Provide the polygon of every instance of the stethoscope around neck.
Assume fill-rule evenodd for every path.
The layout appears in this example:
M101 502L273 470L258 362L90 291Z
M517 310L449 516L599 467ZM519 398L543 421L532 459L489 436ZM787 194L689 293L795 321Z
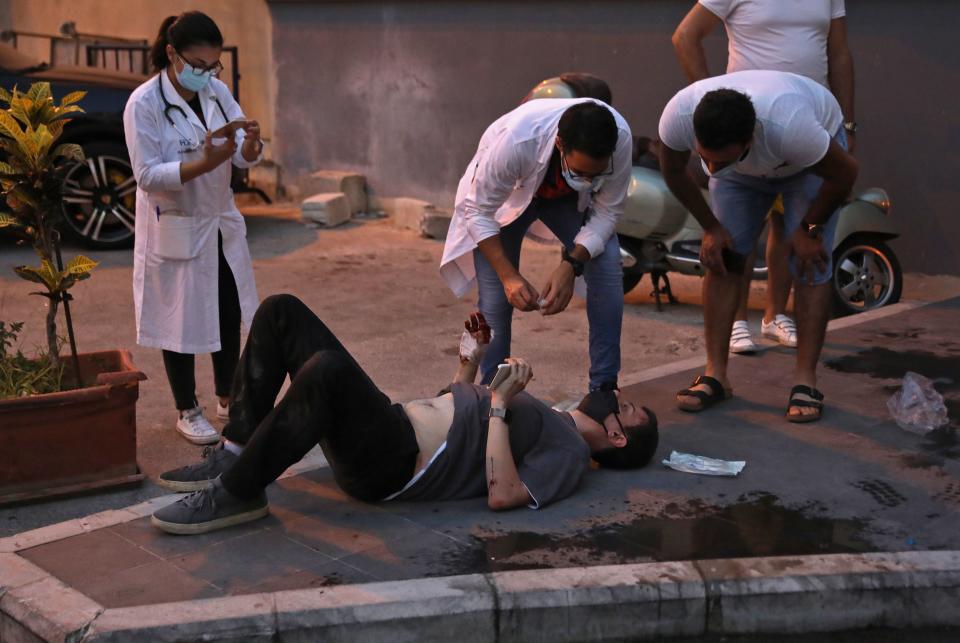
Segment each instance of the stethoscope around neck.
M161 75L166 71L162 71L157 76L157 80L161 99L164 105L163 113L165 118L179 135L186 140L194 142L191 151L199 149L202 145L201 141L197 140L196 136L187 136L183 132L177 125L174 118L170 115L171 109L179 112L185 122L189 124L189 119L184 109L178 105L170 103L166 97L163 88ZM225 124L230 122L217 96L213 94L212 99L216 104L224 119Z

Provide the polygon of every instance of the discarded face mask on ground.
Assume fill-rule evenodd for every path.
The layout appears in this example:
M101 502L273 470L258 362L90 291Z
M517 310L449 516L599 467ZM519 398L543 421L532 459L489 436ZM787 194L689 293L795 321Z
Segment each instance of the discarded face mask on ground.
M946 424L948 416L943 397L935 388L932 380L914 372L907 372L904 377L902 387L888 399L887 406L892 416L900 427L915 434L924 435Z
M683 472L702 475L723 476L736 476L745 468L746 461L728 461L673 451L668 460L663 460L663 464L672 469Z

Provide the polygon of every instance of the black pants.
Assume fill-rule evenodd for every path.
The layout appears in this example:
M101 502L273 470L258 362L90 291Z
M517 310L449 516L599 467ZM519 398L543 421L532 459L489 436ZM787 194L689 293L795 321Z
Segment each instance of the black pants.
M231 395L230 418L223 432L225 438L246 446L234 466L221 477L226 490L245 499L257 494L319 443L342 490L363 501L377 501L401 489L413 476L419 451L412 425L399 404L394 404L380 391L326 325L293 295L274 295L263 301L256 314L241 358ZM287 374L292 384L277 405L273 406Z
M221 350L212 354L212 359L215 384L215 392L218 397L225 397L229 395L240 352L240 334L241 312L238 292L234 276L223 254L222 236L218 231L218 253L219 257L218 280L218 294ZM186 410L197 406L194 355L163 350L163 361L176 406L178 410Z

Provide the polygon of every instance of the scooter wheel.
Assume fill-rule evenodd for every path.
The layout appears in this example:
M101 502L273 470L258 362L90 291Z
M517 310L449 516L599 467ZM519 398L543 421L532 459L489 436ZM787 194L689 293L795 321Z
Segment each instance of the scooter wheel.
M897 257L889 246L881 240L867 238L845 240L834 253L832 283L834 316L843 316L875 309L898 302L901 296L903 284L902 270Z

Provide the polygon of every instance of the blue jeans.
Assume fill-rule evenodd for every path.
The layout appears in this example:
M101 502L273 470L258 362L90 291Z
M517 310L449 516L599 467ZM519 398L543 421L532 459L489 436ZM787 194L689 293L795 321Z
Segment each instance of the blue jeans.
M755 247L757 239L762 230L766 217L778 194L782 194L784 209L784 226L786 239L795 233L820 189L824 180L809 170L783 178L762 178L743 175L735 172L719 179L710 178L709 186L714 214L733 239L734 251L747 256ZM838 217L835 212L826 224L822 241L828 257L824 271L814 269L814 285L829 283L832 277L832 252ZM841 129L834 139L846 150L846 133ZM789 261L791 275L797 279L795 257L791 254Z
M623 279L618 240L615 233L607 243L603 253L587 262L583 276L587 287L587 314L589 325L589 353L590 357L589 386L592 391L607 383L616 383L621 363L620 346L623 310ZM507 299L500 278L478 248L474 253L479 295L479 308L495 334L480 366L481 384L489 383L499 364L510 355L512 313L514 309ZM584 215L577 211L576 197L553 200L535 199L521 216L500 230L500 240L506 256L518 270L522 241L530 225L537 220L542 221L570 251L574 248L574 240L584 221Z

